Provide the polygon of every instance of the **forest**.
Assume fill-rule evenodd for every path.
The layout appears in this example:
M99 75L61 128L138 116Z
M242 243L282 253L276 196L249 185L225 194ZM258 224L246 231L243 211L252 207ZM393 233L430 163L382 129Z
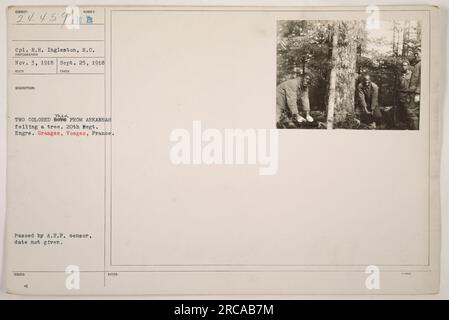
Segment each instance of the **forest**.
M368 28L365 21L324 21L287 20L278 22L277 61L277 84L302 75L306 72L312 76L309 94L311 113L315 120L313 126L317 128L364 128L354 119L355 105L355 90L361 74L369 74L372 80L379 88L379 105L382 113L391 118L385 125L390 129L395 129L394 108L397 104L396 97L396 85L403 61L412 61L416 53L421 51L421 27L419 21L381 21L377 28Z

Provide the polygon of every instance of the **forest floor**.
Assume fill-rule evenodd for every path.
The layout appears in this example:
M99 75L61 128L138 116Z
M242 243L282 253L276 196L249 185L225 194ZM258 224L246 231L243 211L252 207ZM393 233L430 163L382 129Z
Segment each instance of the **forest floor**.
M404 125L398 123L394 125L394 116L393 114L394 108L390 106L388 107L381 107L381 111L383 116L382 124L375 126L367 124L361 122L352 115L350 115L342 122L334 124L334 129L348 129L365 130L369 130L402 129L406 129ZM319 111L315 110L310 112L311 116L315 119L313 122L305 122L296 124L296 128L301 129L327 129L327 118L326 111Z

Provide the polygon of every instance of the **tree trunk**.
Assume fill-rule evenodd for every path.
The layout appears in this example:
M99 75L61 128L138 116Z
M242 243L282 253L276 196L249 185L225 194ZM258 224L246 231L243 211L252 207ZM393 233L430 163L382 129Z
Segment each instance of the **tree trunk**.
M402 56L405 57L407 57L409 48L408 44L410 36L410 21L406 21L404 22L403 39Z
M343 122L347 119L348 115L354 115L354 105L356 70L357 48L356 36L357 31L364 27L363 22L353 21L346 21L335 25L332 40L332 48L331 67L329 81L328 120L328 127L332 127L336 124Z
M420 43L421 41L422 29L420 21L417 21L416 32L416 40Z
M337 53L339 28L338 24L334 24L332 32L331 45L331 53L332 51L330 65L329 88L327 108L327 129L333 129L334 118L336 97L336 84L338 56Z
M392 47L392 51L394 56L398 56L398 52L397 37L397 22L395 21L393 21L393 34Z

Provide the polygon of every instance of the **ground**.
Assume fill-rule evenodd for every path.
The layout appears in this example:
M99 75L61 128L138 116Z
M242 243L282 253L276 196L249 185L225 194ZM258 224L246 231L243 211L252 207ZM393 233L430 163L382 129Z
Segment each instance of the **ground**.
M333 128L340 129L359 129L378 130L399 129L406 129L406 125L395 121L394 112L394 107L390 106L385 107L380 107L381 111L383 115L383 123L375 127L362 123L352 115L348 115L345 120L345 121L335 124ZM314 120L313 122L296 123L296 128L292 129L327 129L327 122L326 111L319 111L315 110L310 113Z

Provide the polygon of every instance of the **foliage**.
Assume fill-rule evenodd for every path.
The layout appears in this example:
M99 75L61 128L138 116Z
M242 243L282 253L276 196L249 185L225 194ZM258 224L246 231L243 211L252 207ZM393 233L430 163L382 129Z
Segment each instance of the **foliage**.
M331 43L332 32L338 28L338 47L343 55L339 55L339 74L345 74L345 64L351 64L346 70L359 76L363 73L370 74L372 81L379 86L379 103L382 107L395 105L396 90L395 85L397 77L400 73L403 60L413 61L415 53L419 53L421 48L421 32L419 23L414 24L407 21L393 22L394 27L389 34L387 29L384 36L370 39L370 34L366 29L363 21L329 21L285 20L278 22L277 65L277 84L307 72L312 75L312 81L309 91L309 96L312 110L320 111L320 117L325 114L329 84L329 75L331 67L331 56L332 52ZM348 75L348 77L338 77L340 87L346 81L347 90L353 91L354 83L348 84L354 77ZM347 121L337 124L341 127L353 127L357 125L350 118L351 116L349 112ZM356 48L356 69L352 71L354 52L354 44ZM351 47L345 56L345 46ZM396 25L403 26L397 30Z
M312 108L317 109L321 109L325 108L327 90L328 76L330 65L330 54L331 56L330 41L331 31L335 22L331 21L302 21L287 20L278 22L278 34L277 59L278 64L277 75L277 84L307 72L312 75L312 81L310 91L310 97ZM364 47L364 43L366 40L366 34L363 27L356 29L356 32L351 32L350 22L337 24L341 35L339 45L344 46L351 41L356 41L360 47Z

